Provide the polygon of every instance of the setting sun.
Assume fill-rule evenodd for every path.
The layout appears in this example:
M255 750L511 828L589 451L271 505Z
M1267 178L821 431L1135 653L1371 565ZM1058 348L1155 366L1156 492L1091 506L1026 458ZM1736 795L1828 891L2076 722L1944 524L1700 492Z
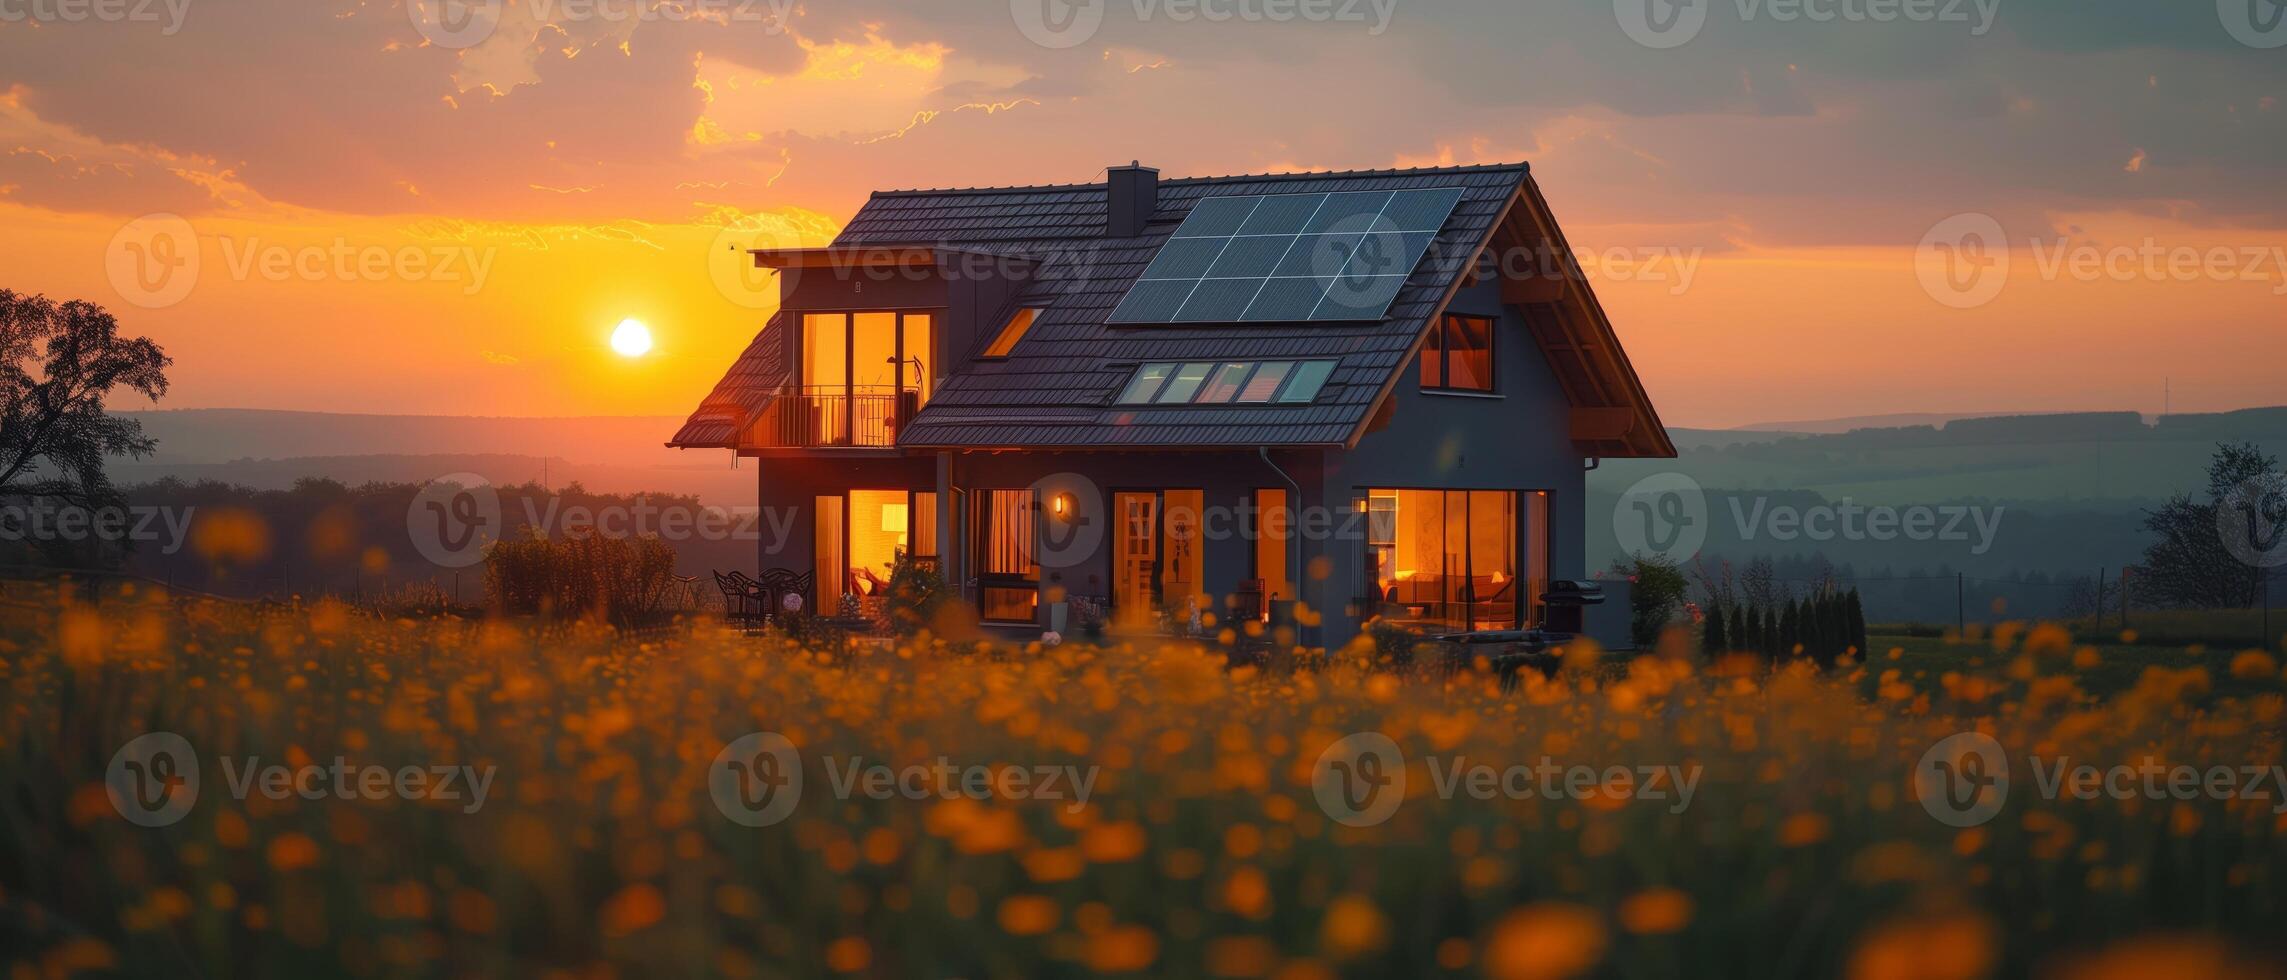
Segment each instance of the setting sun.
M653 339L649 328L639 320L630 318L622 321L615 329L610 339L611 348L621 355L632 358L642 356L650 351L653 345Z

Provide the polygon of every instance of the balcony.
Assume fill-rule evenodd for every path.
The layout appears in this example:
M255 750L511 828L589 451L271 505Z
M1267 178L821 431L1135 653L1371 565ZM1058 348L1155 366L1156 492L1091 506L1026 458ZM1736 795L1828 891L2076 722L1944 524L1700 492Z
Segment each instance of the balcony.
M768 448L893 448L901 424L919 410L921 392L911 387L833 385L829 386L788 386L780 389L755 425L754 438L757 445Z

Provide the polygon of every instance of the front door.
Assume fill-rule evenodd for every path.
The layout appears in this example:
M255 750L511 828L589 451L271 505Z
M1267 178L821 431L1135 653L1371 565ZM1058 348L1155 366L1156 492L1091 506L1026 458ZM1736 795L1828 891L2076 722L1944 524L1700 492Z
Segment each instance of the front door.
M1156 605L1154 578L1158 560L1158 521L1159 501L1156 493L1115 493L1115 506L1118 517L1118 533L1114 551L1114 606L1125 622L1146 616Z

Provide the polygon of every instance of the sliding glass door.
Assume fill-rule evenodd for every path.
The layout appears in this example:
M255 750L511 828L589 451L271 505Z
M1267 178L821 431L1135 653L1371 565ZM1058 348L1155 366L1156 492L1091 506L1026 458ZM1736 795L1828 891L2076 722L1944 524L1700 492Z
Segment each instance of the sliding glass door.
M1372 583L1379 614L1390 620L1458 630L1515 629L1528 611L1538 614L1538 594L1546 585L1546 494L1491 490L1377 489L1368 492L1367 582ZM1519 546L1529 555L1525 564L1531 575L1519 581Z

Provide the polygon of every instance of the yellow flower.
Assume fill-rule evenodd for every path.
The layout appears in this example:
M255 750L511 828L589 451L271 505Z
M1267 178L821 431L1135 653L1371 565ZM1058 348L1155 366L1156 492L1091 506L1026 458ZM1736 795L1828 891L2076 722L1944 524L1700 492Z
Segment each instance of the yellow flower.
M1484 943L1483 968L1493 980L1558 980L1587 973L1601 961L1607 944L1607 931L1598 916L1584 907L1569 903L1543 902L1514 909L1495 924Z

